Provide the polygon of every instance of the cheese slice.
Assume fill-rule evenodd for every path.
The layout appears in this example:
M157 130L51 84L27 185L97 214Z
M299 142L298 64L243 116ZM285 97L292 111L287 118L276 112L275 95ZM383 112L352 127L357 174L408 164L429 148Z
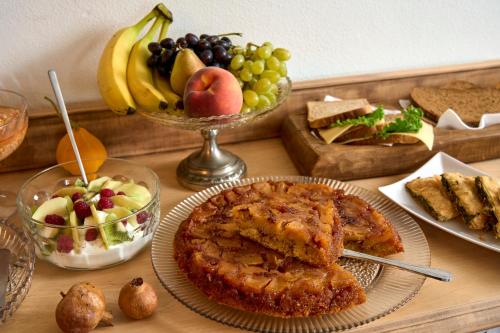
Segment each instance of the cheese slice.
M318 129L319 134L327 144L331 143L337 138L343 134L350 129L354 125L346 125L348 126L339 127L335 127L323 129Z
M422 122L422 128L416 133L401 132L397 133L392 133L395 134L409 136L417 138L419 140L425 144L429 150L432 150L433 145L434 141L434 130L433 126L423 121Z

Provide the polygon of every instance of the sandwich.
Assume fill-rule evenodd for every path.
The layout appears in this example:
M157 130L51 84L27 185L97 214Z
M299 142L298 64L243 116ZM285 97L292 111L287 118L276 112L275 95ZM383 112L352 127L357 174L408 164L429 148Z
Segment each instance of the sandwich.
M344 100L328 102L307 102L308 113L307 118L310 127L327 143L368 145L373 144L413 144L421 141L431 150L433 145L434 135L432 126L422 121L423 113L421 109L410 106L397 115L386 115L383 107L379 106L374 110L366 99L357 99L353 100Z

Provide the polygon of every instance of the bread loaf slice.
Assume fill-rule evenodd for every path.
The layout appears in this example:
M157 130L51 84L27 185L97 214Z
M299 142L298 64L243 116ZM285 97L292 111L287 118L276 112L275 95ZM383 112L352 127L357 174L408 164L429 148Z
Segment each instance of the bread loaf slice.
M370 105L366 99L355 99L353 100L344 100L327 102L315 101L307 102L308 114L307 119L311 128L320 128L325 127L339 120L352 119L358 117L363 116L372 112Z
M414 104L422 108L426 117L437 122L440 116L449 108L453 109L461 118L466 123L475 127L479 123L481 116L486 113L496 113L500 112L500 90L493 88L484 88L476 86L471 83L463 81L449 83L446 87L439 88L427 87L415 87L411 92L411 98Z

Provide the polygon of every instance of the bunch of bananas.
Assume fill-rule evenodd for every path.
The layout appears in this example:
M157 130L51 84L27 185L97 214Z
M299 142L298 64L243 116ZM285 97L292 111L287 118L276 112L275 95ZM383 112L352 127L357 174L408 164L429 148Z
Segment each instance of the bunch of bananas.
M149 56L148 44L153 41L160 29L160 40L164 39L173 20L172 14L163 4L159 4L147 15L136 24L122 29L115 33L106 46L99 62L97 79L101 95L106 103L113 112L121 115L132 114L139 108L144 111L153 112L162 110L168 112L175 113L183 99L173 91L167 79L151 71L146 64ZM151 27L141 40L135 41L143 29L153 19L155 20Z

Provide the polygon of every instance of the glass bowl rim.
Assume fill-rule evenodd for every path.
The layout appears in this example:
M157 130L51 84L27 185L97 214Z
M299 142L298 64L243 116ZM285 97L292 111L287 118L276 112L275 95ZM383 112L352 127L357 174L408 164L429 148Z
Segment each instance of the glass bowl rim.
M85 230L94 228L97 226L87 226L83 225L79 226L59 225L47 225L45 222L36 220L26 214L23 208L27 205L21 200L21 195L29 184L35 179L42 175L55 169L76 162L76 160L66 162L54 165L48 168L42 170L29 178L24 182L19 191L16 200L18 212L21 217L23 224L30 222L36 225L40 225L46 227L55 228L64 230L69 229ZM110 161L124 162L143 168L153 176L155 186L154 187L154 192L151 196L151 200L145 205L131 214L114 220L103 223L99 223L98 226L105 226L114 224L120 222L147 210L159 200L160 188L160 181L158 176L151 168L125 159L108 157L104 161L112 160ZM101 159L82 159L82 161L96 161Z
M186 130L186 126L194 126L198 129L202 129L221 128L227 125L240 122L245 122L257 117L267 114L271 111L278 107L285 101L287 97L293 90L292 81L289 76L283 76L275 83L279 86L286 88L280 92L275 103L260 109L245 113L228 114L203 117L190 117L185 115L181 116L174 115L161 111L149 112L139 109L138 108L138 113L145 118L155 122L168 122L172 126L180 126ZM214 122L224 121L224 124L215 123Z
M5 128L9 125L15 120L25 116L27 112L28 107L28 103L27 98L23 95L17 92L11 90L5 89L0 89L0 95L4 93L15 95L21 99L21 103L20 104L21 108L19 109L20 111L18 116L9 120L8 122L0 126L0 129Z

